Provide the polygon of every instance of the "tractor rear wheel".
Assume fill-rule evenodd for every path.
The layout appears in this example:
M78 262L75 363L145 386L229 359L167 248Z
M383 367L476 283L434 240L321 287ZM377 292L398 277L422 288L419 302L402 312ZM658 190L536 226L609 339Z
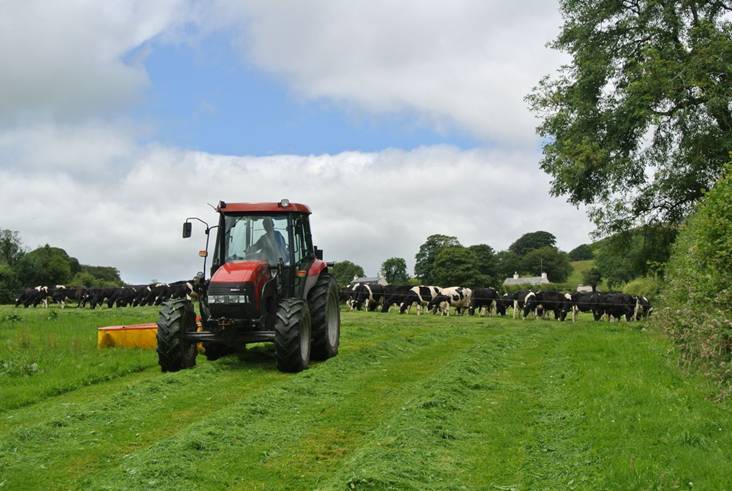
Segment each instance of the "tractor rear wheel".
M311 322L310 311L307 304L304 300L296 298L282 299L278 306L275 323L275 352L278 370L285 372L298 372L308 367L310 357L311 331Z
M166 301L161 307L159 319L157 323L157 350L160 367L163 372L173 372L194 366L197 353L196 343L182 338L181 334L196 331L195 314L192 302L184 298Z
M327 273L322 273L308 294L312 323L312 339L311 358L317 360L324 360L334 356L338 353L340 332L340 310L338 302L339 291L335 280Z

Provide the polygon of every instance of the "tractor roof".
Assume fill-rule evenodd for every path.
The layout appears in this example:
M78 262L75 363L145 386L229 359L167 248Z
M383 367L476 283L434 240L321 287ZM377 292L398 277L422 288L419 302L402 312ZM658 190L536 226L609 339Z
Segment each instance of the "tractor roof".
M300 213L311 214L310 208L306 205L298 203L291 203L286 200L278 202L242 203L228 203L220 202L217 211L224 213Z

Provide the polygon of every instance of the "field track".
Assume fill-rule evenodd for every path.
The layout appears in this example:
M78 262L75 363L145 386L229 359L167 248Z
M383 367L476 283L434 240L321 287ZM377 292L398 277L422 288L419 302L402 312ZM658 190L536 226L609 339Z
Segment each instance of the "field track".
M641 324L532 321L343 312L341 355L295 376L276 372L270 349L258 345L240 357L230 357L211 363L201 356L195 369L172 374L160 374L153 351L95 349L96 325L155 320L155 309L86 311L68 310L49 317L48 311L0 308L0 489L674 489L732 489L732 404L711 401L715 390L698 376L681 373L664 337Z

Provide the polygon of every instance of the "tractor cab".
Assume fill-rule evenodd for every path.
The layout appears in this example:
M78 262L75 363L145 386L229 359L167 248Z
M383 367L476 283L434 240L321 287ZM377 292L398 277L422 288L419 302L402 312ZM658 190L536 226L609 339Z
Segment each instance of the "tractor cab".
M209 360L242 350L246 343L274 342L278 367L284 371L298 371L307 367L310 358L325 359L335 355L339 345L340 322L337 287L319 250L313 246L309 222L310 208L304 205L282 200L274 203L220 203L216 210L219 214L218 225L210 227L198 217L189 217L183 225L183 238L191 237L192 221L204 223L207 239L206 250L199 252L206 262L210 232L217 231L209 280L198 274L194 286L198 292L201 329L196 329L195 323L184 320L170 330L171 319L190 317L194 307L178 300L170 301L175 305L170 313L163 309L158 324L158 351L161 367L165 372L190 367L195 361L195 342L201 342ZM173 355L169 355L167 346L175 347ZM190 312L184 316L182 309Z

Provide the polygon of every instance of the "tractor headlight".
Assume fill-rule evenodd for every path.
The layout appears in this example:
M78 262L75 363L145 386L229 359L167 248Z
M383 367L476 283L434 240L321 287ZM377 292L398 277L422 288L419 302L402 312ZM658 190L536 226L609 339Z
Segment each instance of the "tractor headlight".
M230 295L224 294L222 295L209 295L208 300L209 304L241 304L248 303L249 299L248 295Z

